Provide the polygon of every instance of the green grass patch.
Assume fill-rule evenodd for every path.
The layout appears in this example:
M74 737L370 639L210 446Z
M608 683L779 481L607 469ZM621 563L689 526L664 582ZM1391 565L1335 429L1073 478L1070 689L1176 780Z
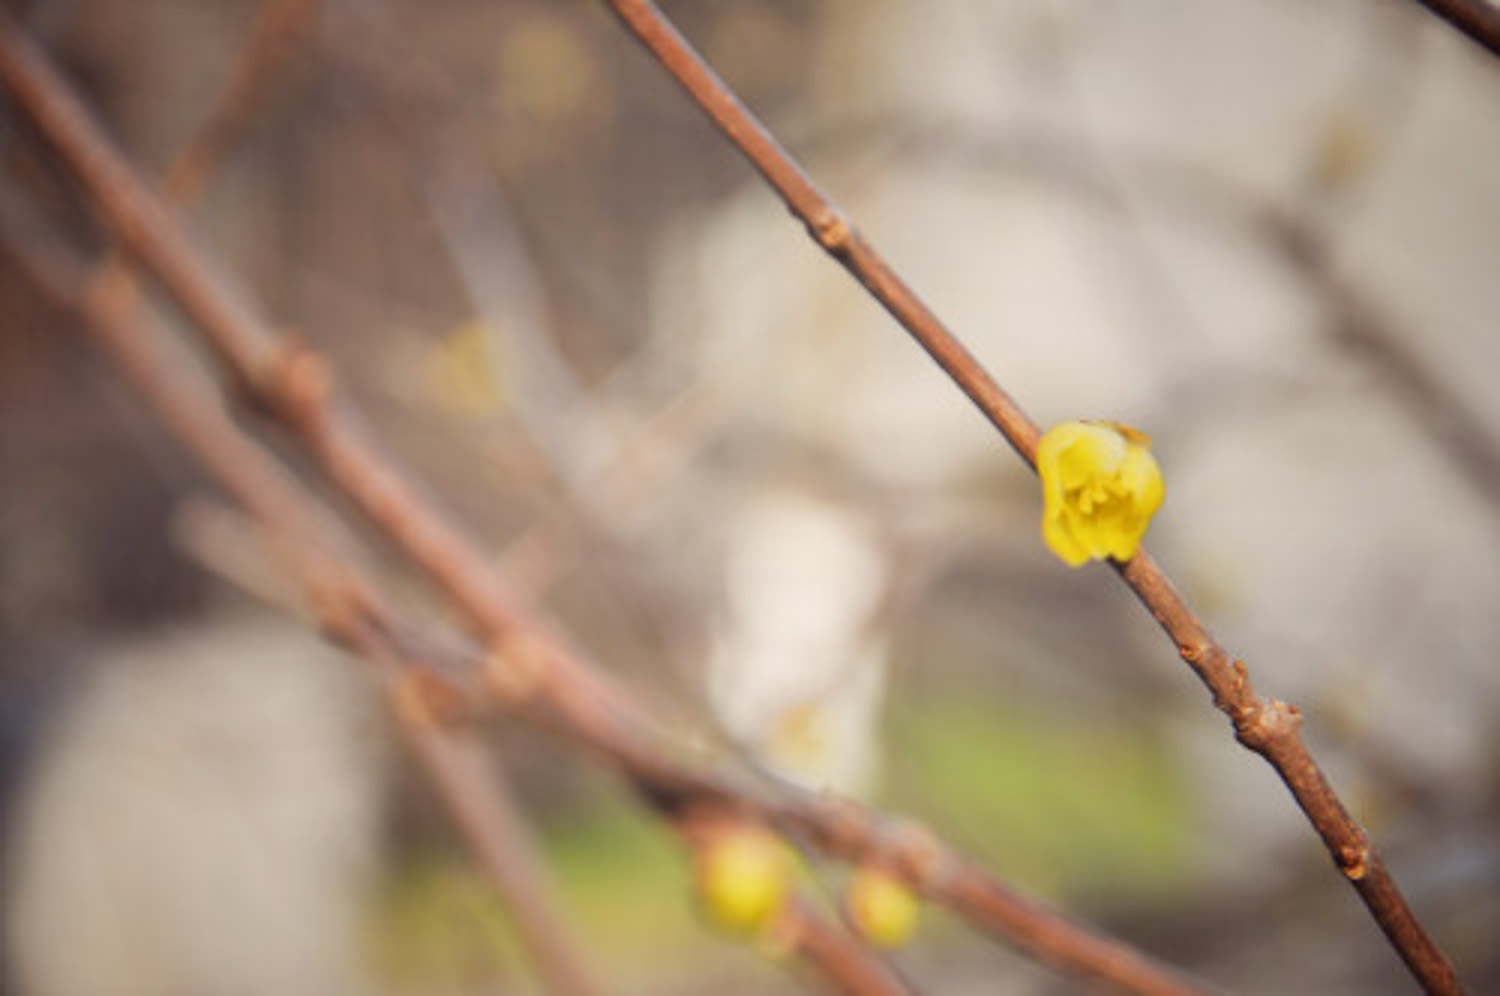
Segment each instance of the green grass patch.
M988 697L947 696L902 701L894 708L887 745L890 754L888 800L892 807L917 813L971 853L1028 888L1058 897L1088 892L1160 894L1180 883L1188 871L1184 857L1189 838L1190 804L1169 751L1158 739L1142 731L1007 706Z
M702 943L704 932L694 912L691 880L681 847L664 825L617 796L601 791L593 803L552 819L541 831L550 876L571 927L590 956L618 971L648 970L652 961L670 954L674 958ZM391 871L375 904L370 930L373 963L378 976L399 991L468 992L503 979L511 987L529 974L511 914L495 895L485 875L461 852L436 851L409 857Z

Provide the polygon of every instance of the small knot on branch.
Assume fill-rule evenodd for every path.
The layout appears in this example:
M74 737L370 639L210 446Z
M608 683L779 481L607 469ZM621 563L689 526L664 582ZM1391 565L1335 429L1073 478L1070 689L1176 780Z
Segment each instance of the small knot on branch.
M500 640L491 647L485 657L483 670L486 688L501 702L513 706L525 703L537 694L546 668L542 656L547 650L539 641L516 635Z
M879 829L871 826L870 814L848 799L824 790L818 794L813 809L814 833L822 840L829 851L845 856L868 848L870 839Z
M1235 675L1234 682L1234 690L1236 694L1243 694L1244 691L1248 684L1248 670L1243 660L1235 659L1232 666Z
M846 216L836 208L826 207L809 216L807 224L808 230L815 240L830 254L840 258L847 256L852 246L852 229Z
M1214 706L1229 716L1237 732L1257 722L1262 711L1266 707L1256 695L1250 683L1247 668L1242 660L1236 659L1231 662L1228 675L1224 675L1221 670L1209 668L1205 676L1213 691ZM1210 652L1209 648L1204 648L1205 655Z
M874 816L857 804L840 796L825 794L819 798L811 829L828 853L838 855L853 865L883 867L906 882L917 892L940 891L955 871L951 852L940 837L924 825L910 820Z
M1335 856L1336 863L1344 875L1352 881L1359 881L1365 878L1369 871L1370 849L1367 841L1362 839L1356 844L1339 846Z
M276 353L264 392L280 415L299 425L312 425L325 409L333 389L333 375L326 361L297 337L289 335L283 340Z
M1301 724L1301 716L1296 707L1275 699L1267 703L1254 701L1235 711L1233 718L1237 739L1249 749L1264 754L1273 744L1296 736Z
M900 821L888 830L889 840L885 854L886 861L892 869L900 872L917 892L924 893L941 886L952 870L949 852L940 838L926 826L910 821Z

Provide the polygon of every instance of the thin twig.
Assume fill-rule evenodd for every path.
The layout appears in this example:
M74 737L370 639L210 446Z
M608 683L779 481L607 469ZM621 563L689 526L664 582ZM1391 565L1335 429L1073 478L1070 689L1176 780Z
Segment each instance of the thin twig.
M213 345L243 390L300 434L335 482L456 605L490 649L484 661L470 661L469 675L485 668L493 692L533 715L550 715L574 740L592 747L631 777L647 798L670 817L702 801L747 809L833 856L853 861L876 858L935 902L946 905L1018 948L1073 973L1144 994L1188 994L1199 989L1121 942L1091 932L1057 913L1017 896L924 832L913 832L849 801L808 793L748 775L731 776L694 761L692 753L661 734L630 697L569 649L548 624L510 593L461 534L447 524L331 404L331 374L316 354L278 339L220 286L174 222L109 144L45 59L6 21L0 18L0 79L90 196L95 208L124 244L160 281Z
M791 945L806 960L816 965L834 992L848 994L877 994L881 996L903 996L912 990L895 976L892 971L878 960L870 957L866 948L839 926L820 914L803 898L794 898L777 929L789 936Z
M1500 57L1500 8L1488 0L1416 0L1423 6L1495 56Z
M585 996L598 991L540 872L539 853L516 814L506 781L496 772L485 778L476 768L475 749L456 734L417 720L418 712L386 648L355 622L359 614L335 609L326 596L315 600L325 629L348 646L358 639L360 655L377 664L402 737L438 788L438 794L514 916L524 945L532 953L547 989L565 996ZM97 269L83 295L86 319L95 334L158 407L161 415L258 518L310 594L325 594L352 544L325 511L299 489L298 483L231 427L203 389L198 396L166 390L155 374L170 365L165 357L154 362L131 326L139 302L138 289L120 254L114 253ZM223 88L202 125L170 165L162 185L165 196L182 203L193 199L240 137L251 127L274 83L274 77L311 21L316 5L312 0L271 0L262 7ZM358 601L370 601L371 585L351 572L336 587ZM337 538L337 558L326 538Z
M26 274L59 305L73 304L91 333L177 436L257 520L287 571L301 582L307 599L325 632L372 664L398 722L398 730L437 788L438 794L514 916L520 933L548 990L564 996L586 996L603 991L590 977L585 961L539 871L538 852L515 813L503 779L480 768L471 743L427 720L422 698L429 684L390 637L389 614L370 577L360 571L351 539L270 453L236 427L201 374L195 375L189 360L152 342L130 312L119 309L119 299L95 281L93 294L69 295L70 282L40 270L35 256L9 251Z
M1033 463L1039 431L1019 406L852 225L843 211L817 188L812 179L720 79L654 4L642 0L606 0L625 24L776 191L805 226L812 239L841 264L902 324L973 402L1028 464Z
M160 189L166 200L180 204L192 202L227 154L250 129L275 88L278 75L315 18L318 0L269 0L260 9L225 83L203 121L197 126L187 144L176 154L161 180ZM93 289L108 288L116 307L129 308L137 305L139 287L129 276L124 257L115 251L99 267L93 279Z
M560 993L588 994L602 992L569 929L544 870L541 847L535 842L509 788L509 782L485 754L483 745L471 732L443 727L434 716L420 684L400 682L389 685L397 720L406 739L429 778L437 786L457 824L511 912L514 925L549 988ZM377 638L357 648L367 658L381 653L385 645Z
M1395 400L1477 495L1492 508L1500 508L1500 439L1473 407L1441 377L1395 329L1378 307L1340 272L1333 249L1307 226L1298 226L1294 220L1268 208L1263 212L1261 229L1267 239L1321 295L1327 314L1322 330L1329 340L1375 372L1390 388Z
M1413 337L1371 293L1340 272L1338 255L1328 235L1304 218L1227 175L1171 156L1114 143L1111 150L1120 167L1130 173L1130 187L1140 191L1150 204L1199 225L1212 215L1231 227L1235 235L1260 240L1320 302L1325 314L1318 333L1384 381L1418 430L1425 433L1459 478L1490 506L1500 510L1500 437L1465 397L1409 344ZM973 169L1022 171L1030 178L1056 185L1087 206L1117 211L1122 205L1120 185L1089 160L1091 145L1072 137L1047 131L1029 132L998 141L941 128L923 133L909 145L914 155L941 144L945 155L960 154ZM855 135L883 132L881 121L861 122Z
M1294 707L1256 696L1242 662L1233 660L1182 599L1145 549L1126 564L1116 564L1117 571L1177 646L1180 655L1212 693L1214 704L1231 718L1239 742L1264 758L1274 767L1348 879L1411 972L1430 993L1457 993L1463 990L1448 959L1425 932L1363 830L1348 813L1300 738L1300 716ZM809 176L717 76L651 0L607 0L622 21L779 194L815 240L869 291L933 358L996 427L1028 465L1034 465L1038 427L855 229L842 210L818 190Z
M315 26L320 0L268 0L260 9L221 94L187 146L175 158L162 181L162 192L171 200L188 201L198 193L231 148L235 147L275 91L279 75L306 35Z
M1072 974L1105 980L1127 991L1165 996L1200 992L1125 945L1100 936L997 885L931 837L848 802L785 788L777 792L718 773L648 746L650 738L627 726L587 720L605 705L584 692L579 702L558 707L574 723L565 732L620 764L664 814L677 820L704 804L757 812L771 823L831 855L853 861L875 858L925 891L929 899L948 906L1042 961ZM72 282L39 271L34 246L23 252L7 244L9 255L59 305L73 305L168 425L264 526L293 575L301 579L325 632L373 663L400 718L430 699L474 699L477 684L455 679L451 665L402 677L397 668L428 667L432 662L411 656L391 635L402 630L343 544L330 542L314 524L336 529L268 452L238 429L183 357L173 362L148 343L142 331L101 295L78 297L65 292ZM797 949L844 991L888 993L889 981L858 990L857 979L883 979L885 971L860 949L809 923ZM450 773L435 780L475 848L487 860L498 833L488 819L475 817L469 777ZM448 749L430 739L438 735L430 723L402 723L400 729L423 760ZM484 658L461 661L465 674L482 673Z

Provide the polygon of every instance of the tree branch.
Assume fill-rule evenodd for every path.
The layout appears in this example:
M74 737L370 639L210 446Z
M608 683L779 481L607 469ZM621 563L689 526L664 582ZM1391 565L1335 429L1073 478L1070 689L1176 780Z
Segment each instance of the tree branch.
M463 658L457 672L427 667L443 693L475 705L507 703L531 716L550 717L572 739L593 748L629 776L648 800L671 819L702 803L749 811L835 857L856 861L876 858L934 902L946 904L1010 945L1070 972L1145 994L1188 994L1200 990L1142 954L1011 892L934 838L848 801L774 785L751 773L729 774L707 766L655 728L629 696L577 656L546 623L506 589L471 545L332 407L332 374L312 351L277 338L218 284L172 219L107 142L46 60L5 20L0 18L0 79L87 193L95 208L128 250L153 273L211 343L247 395L298 433L334 481L457 606L488 649L485 654ZM312 586L332 606L322 618L337 634L361 625L384 639L401 631L380 601L364 592L348 598L346 563L335 562L341 572ZM231 482L246 464L199 451L201 457ZM177 390L168 376L146 391L154 400ZM395 642L390 659L414 662Z
M35 255L6 244L7 252L56 305L77 308L86 328L154 407L169 429L255 518L285 569L298 581L324 632L372 665L404 740L435 785L441 799L508 907L549 991L565 996L584 996L603 991L593 980L539 870L539 855L514 811L504 781L481 772L471 744L427 719L423 698L439 688L449 697L457 692L447 671L412 668L407 647L393 639L397 627L370 577L361 568L350 536L274 457L235 426L202 375L195 376L187 358L156 345L111 290L94 281L95 293L72 295L67 288L82 285L43 271Z
M516 809L506 781L498 771L487 770L487 760L472 739L429 722L390 648L363 623L355 606L374 604L373 584L340 564L352 556L353 541L289 473L234 427L206 387L178 387L183 375L169 376L171 368L188 369L186 357L153 356L143 328L137 329L138 285L118 251L96 269L81 297L84 317L93 334L156 407L160 416L257 518L294 577L300 577L327 631L375 667L401 736L437 789L438 795L506 905L547 989L562 996L588 996L601 990L591 977L546 881L538 851ZM291 47L309 27L316 5L309 0L269 0L262 7L219 96L187 145L175 156L162 184L164 195L180 203L192 200L259 112ZM68 295L57 274L43 275L33 261L21 260L35 283L62 305Z
M870 956L868 949L839 926L817 913L806 900L799 897L793 899L778 929L789 936L794 947L806 960L816 965L835 992L850 994L878 994L882 996L901 996L909 991L881 961Z
M1500 8L1487 0L1415 0L1434 14L1447 22L1470 39L1493 55L1500 57Z
M1264 701L1255 694L1243 664L1233 660L1181 598L1145 549L1116 570L1177 646L1180 656L1211 691L1215 705L1231 719L1238 740L1271 763L1343 872L1409 969L1429 992L1451 994L1463 991L1450 962L1425 932L1363 830L1348 813L1299 736L1300 717L1295 708L1274 700ZM1038 427L857 231L841 209L819 191L809 176L730 90L650 0L607 0L615 13L785 201L815 241L844 266L915 339L985 415L1029 466L1034 466Z
M596 979L557 901L539 848L517 806L508 780L486 756L483 744L470 732L443 727L428 704L421 681L388 682L389 696L402 733L431 782L436 785L454 820L511 913L512 922L549 990L581 996L606 991ZM386 650L380 639L366 635L347 640L367 660L379 660ZM391 659L389 668L404 668L400 661Z

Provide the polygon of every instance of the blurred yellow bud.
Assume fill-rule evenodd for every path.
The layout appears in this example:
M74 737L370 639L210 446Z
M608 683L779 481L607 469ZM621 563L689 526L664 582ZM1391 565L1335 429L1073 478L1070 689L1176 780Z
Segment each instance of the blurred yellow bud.
M791 890L794 868L791 854L787 846L779 837L761 828L738 826L717 833L699 849L698 885L704 905L715 921L735 931L755 932L769 925L781 911Z
M1118 423L1064 422L1048 430L1039 443L1035 460L1044 491L1043 538L1056 555L1071 566L1079 566L1093 558L1131 559L1166 494L1161 471L1149 448L1150 437Z
M482 320L476 318L456 326L431 347L426 359L427 387L434 401L454 415L481 417L495 414L505 403L505 386L500 377L504 357L498 354L500 339Z
M855 870L845 895L846 912L851 922L861 935L876 946L890 948L904 944L915 931L920 913L920 900L908 885L882 869L862 866Z

